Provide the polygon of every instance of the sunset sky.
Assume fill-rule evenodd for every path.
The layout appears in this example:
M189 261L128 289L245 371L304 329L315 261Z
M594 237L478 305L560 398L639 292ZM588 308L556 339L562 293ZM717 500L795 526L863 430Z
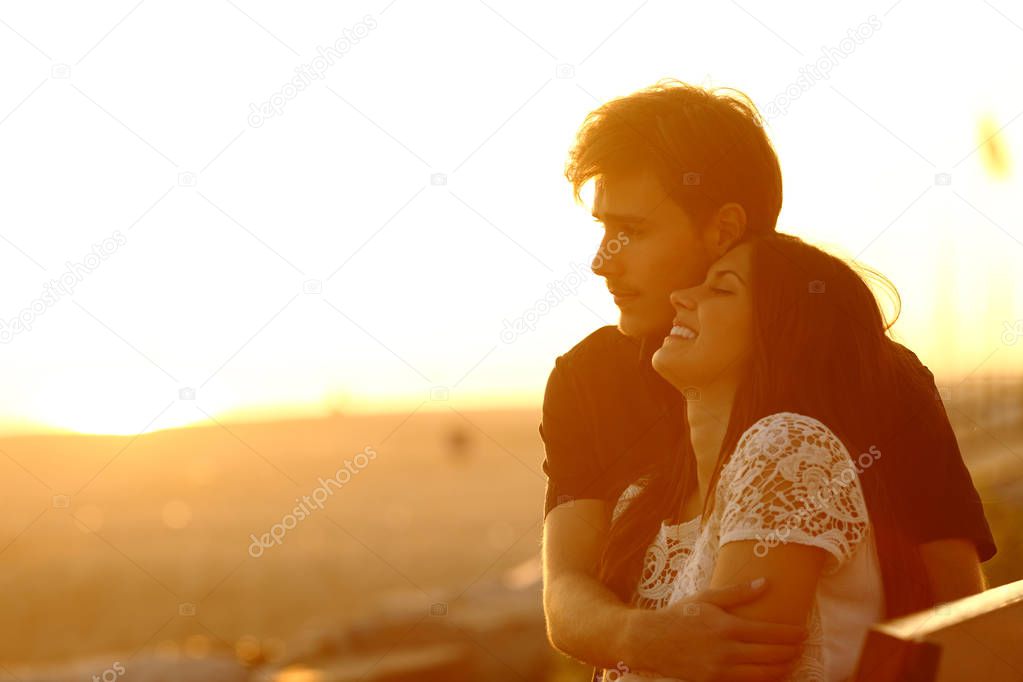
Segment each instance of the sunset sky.
M939 377L1023 370L1023 90L1014 85L1023 69L1023 10L1003 0L946 8L909 0L824 7L815 3L458 3L457 18L414 2L288 5L248 2L203 4L207 23L185 22L172 4L124 2L101 11L71 3L57 12L38 5L5 6L0 24L0 58L6 65L0 90L0 373L0 431L67 429L90 433L134 433L210 420L479 406L539 406L553 360L599 326L617 323L617 311L602 281L587 270L601 233L585 206L575 206L562 169L576 130L590 109L666 77L745 90L763 111L783 168L786 200L777 227L882 271L898 287L904 307L895 332ZM506 322L529 314L552 285L573 291L518 338L501 337ZM345 35L356 37L325 69L323 55ZM284 85L319 70L300 91ZM826 78L811 75L822 59L830 65ZM18 315L27 315L30 328L14 331Z

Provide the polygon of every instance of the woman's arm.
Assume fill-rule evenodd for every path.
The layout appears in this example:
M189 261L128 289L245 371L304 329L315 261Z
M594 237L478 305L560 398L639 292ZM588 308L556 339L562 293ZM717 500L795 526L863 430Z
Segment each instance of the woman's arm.
M768 588L758 599L729 609L729 613L750 619L801 626L806 624L819 577L828 553L817 547L793 543L779 544L765 552L756 550L760 541L742 540L727 543L720 548L710 586L712 589L762 576L767 578Z
M806 625L820 575L830 567L834 570L847 561L870 529L866 507L852 462L844 445L826 426L812 417L791 413L775 413L756 422L740 440L729 462L723 467L715 494L716 508L720 510L719 540L711 587L758 576L767 577L770 588L760 599L737 608L736 615L784 624Z

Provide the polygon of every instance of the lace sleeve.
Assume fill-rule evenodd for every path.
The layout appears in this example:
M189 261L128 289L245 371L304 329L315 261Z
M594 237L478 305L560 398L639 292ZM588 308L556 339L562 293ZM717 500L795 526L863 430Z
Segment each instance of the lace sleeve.
M834 573L849 559L869 529L869 520L857 472L845 446L824 424L814 418L790 412L781 412L762 418L744 433L720 475L716 502L721 512L719 545L742 540L758 540L753 553L762 557L775 545L790 542L819 547L829 553L823 573Z

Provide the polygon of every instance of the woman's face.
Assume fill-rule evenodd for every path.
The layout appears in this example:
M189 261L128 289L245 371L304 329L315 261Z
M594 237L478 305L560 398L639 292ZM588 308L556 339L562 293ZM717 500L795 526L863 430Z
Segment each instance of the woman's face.
M652 364L655 370L681 391L691 387L705 387L723 381L736 383L748 368L747 363L751 354L753 317L752 311L751 244L743 243L731 249L711 265L703 283L694 287L672 291L669 298L676 312L672 331L652 357Z

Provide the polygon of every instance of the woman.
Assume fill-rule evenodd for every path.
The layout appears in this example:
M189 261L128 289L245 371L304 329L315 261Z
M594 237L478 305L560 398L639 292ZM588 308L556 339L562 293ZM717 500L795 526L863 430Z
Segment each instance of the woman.
M685 434L678 446L678 456L625 490L618 502L600 568L601 579L625 600L645 608L660 608L701 590L766 575L770 587L762 599L733 611L749 618L808 626L810 634L795 666L767 665L749 671L749 679L843 680L852 676L866 632L871 623L934 605L919 550L892 521L891 499L900 492L885 485L887 469L896 466L900 425L891 418L891 401L911 400L941 409L936 400L920 400L930 390L902 347L892 341L876 298L860 275L843 261L790 235L774 233L742 242L715 262L702 285L672 293L676 324L652 359L654 369L686 396ZM641 661L627 662L604 673L604 680L643 679Z

